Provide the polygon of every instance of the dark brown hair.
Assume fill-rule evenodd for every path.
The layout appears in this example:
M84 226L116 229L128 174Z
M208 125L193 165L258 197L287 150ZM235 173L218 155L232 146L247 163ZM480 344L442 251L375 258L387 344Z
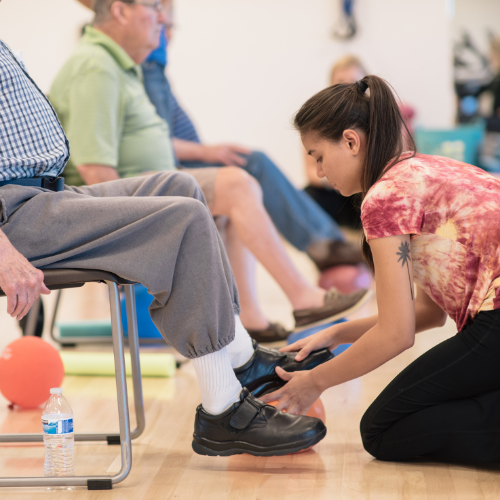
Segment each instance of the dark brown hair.
M415 144L402 116L392 89L386 81L374 75L368 75L358 82L351 84L339 84L326 88L312 97L303 105L294 118L294 125L301 135L312 133L323 139L336 143L341 139L345 130L352 129L363 132L366 138L366 149L361 181L363 200L369 190L382 176L384 172L399 162L404 149L403 132L406 131L408 148L415 154ZM373 257L365 236L363 234L363 254L373 273L374 271ZM369 88L369 95L365 92Z

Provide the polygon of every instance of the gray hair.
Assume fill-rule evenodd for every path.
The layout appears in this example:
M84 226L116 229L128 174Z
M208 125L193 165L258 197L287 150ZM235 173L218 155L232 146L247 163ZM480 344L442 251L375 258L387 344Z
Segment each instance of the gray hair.
M93 0L92 5L95 15L93 25L103 23L109 19L111 5L115 0ZM120 0L126 3L132 3L132 0Z

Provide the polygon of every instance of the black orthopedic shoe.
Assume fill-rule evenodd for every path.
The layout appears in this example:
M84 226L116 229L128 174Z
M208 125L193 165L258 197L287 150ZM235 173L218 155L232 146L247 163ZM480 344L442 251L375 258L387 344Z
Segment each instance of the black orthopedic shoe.
M308 357L299 362L295 361L296 352L286 353L273 349L266 348L253 341L254 353L250 359L242 366L234 370L237 378L240 382L242 386L247 388L254 396L258 397L275 390L285 385L286 381L282 380L276 373L275 368L278 366L289 372L310 370L323 363L335 357L327 348L316 351L310 353Z
M266 404L253 396L244 387L240 394L240 401L233 404L229 409L218 415L212 415L205 412L201 405L196 409L195 428L193 436L192 448L197 454L212 456L228 456L246 453L256 456L279 456L304 450L318 443L326 434L326 428L322 421L316 418L286 413Z

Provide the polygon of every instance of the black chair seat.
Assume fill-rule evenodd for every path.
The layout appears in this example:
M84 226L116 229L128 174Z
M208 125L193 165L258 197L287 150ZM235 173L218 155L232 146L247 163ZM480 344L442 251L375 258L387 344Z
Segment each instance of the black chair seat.
M131 285L136 283L133 281L127 280L113 273L101 270L85 269L42 269L44 276L44 282L47 287L52 290L80 287L89 282L98 282L103 283L106 281L111 281L121 285ZM6 294L0 288L0 298Z

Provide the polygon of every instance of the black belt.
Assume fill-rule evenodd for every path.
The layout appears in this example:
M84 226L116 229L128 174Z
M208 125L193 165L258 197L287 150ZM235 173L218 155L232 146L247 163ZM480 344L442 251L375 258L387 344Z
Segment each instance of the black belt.
M64 191L64 177L34 177L32 178L27 178L4 181L0 181L0 187L11 184L25 186L34 187L38 187L50 190L57 192L60 191Z

